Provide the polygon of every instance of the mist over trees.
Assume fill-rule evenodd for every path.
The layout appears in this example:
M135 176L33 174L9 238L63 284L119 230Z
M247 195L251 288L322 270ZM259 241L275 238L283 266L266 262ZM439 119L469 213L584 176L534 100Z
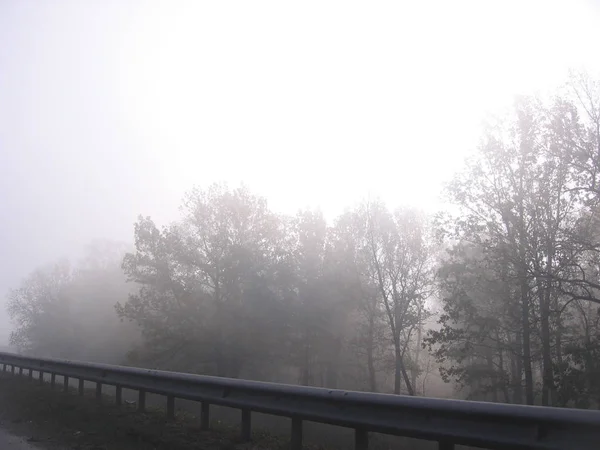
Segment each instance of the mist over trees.
M427 341L441 364L443 375L466 389L472 395L483 395L494 401L549 405L597 406L600 399L598 388L598 245L596 224L598 211L597 171L600 154L600 85L584 77L577 77L569 85L571 96L553 98L547 101L531 98L518 99L511 117L487 127L477 156L447 190L451 201L460 207L460 214L442 224L439 228L457 242L440 263L440 282L443 310L439 320L442 329L430 332Z
M75 267L65 260L37 269L25 279L20 287L9 292L7 306L15 327L9 342L21 352L37 355L103 362L117 362L125 358L131 344L139 339L139 331L129 324L121 323L114 311L115 302L120 298L127 297L134 287L128 284L120 266L126 246L107 241L95 241L89 245L82 259Z
M454 389L454 396L498 402L596 408L600 405L600 131L600 82L579 74L551 98L518 98L509 114L487 121L478 150L444 192L453 209L431 218L414 208L392 208L378 200L361 201L329 224L318 210L304 210L291 217L271 211L266 200L243 187L233 188L220 184L190 191L183 200L179 219L165 226L156 225L150 217L140 216L134 227L134 245L131 249L108 243L91 247L86 258L73 267L63 261L36 271L9 293L9 312L16 326L10 340L20 351L33 354L134 365L223 376L412 395L431 395L430 382L436 372Z
M382 204L364 204L347 213L329 227L319 212L303 211L292 217L278 216L269 210L265 201L243 188L231 190L221 185L214 185L206 191L194 190L185 198L181 220L160 230L150 219L141 217L135 226L136 251L125 255L122 267L130 280L140 285L140 291L117 305L118 316L135 322L142 331L145 340L133 353L136 363L231 377L285 380L305 385L366 387L377 390L382 372L393 371L394 392L415 392L416 368L412 360L416 354L411 336L427 317L425 304L432 281L432 263L426 239L425 220L412 210L391 212Z

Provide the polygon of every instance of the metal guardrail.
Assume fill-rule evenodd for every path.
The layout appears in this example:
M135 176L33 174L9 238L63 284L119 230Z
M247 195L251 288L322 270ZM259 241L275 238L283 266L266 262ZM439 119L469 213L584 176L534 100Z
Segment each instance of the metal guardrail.
M96 398L101 399L103 385L116 386L116 403L122 402L122 388L139 390L138 409L145 410L146 392L167 396L167 417L173 419L175 410L175 398L187 399L201 402L201 429L208 429L210 405L220 405L240 409L242 439L249 440L251 436L251 412L258 412L291 418L291 449L296 450L302 449L302 425L304 420L353 428L355 432L355 450L368 450L368 432L374 432L437 441L440 450L452 450L456 444L493 449L597 450L600 446L600 411L595 411L438 399L336 390L242 380L46 358L35 358L0 352L0 363L4 372L10 367L13 374L27 370L30 378L38 371L40 383L44 383L44 374L50 374L51 385L55 385L56 375L63 376L64 390L68 389L68 379L79 379L79 395L84 394L84 381L96 382Z

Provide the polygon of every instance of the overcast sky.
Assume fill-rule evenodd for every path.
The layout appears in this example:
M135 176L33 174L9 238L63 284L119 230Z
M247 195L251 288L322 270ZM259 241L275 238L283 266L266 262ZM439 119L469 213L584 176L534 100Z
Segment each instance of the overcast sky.
M366 195L379 195L392 204L412 204L434 211L441 184L458 168L464 155L476 144L482 115L511 103L513 95L548 89L563 80L569 67L597 70L600 32L600 5L593 1L362 1L250 1L0 0L0 236L0 292L5 292L33 268L62 256L74 256L93 237L131 241L133 224L138 214L150 215L163 223L174 217L184 190L216 181L245 182L252 190L267 197L275 210L291 213L305 206L321 207L329 218ZM7 335L6 320L0 312L0 341Z

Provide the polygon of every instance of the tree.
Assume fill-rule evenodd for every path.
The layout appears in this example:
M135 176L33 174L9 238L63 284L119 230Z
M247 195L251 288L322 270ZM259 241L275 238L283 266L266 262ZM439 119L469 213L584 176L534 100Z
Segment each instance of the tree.
M114 304L128 295L128 287L119 266L124 246L108 241L96 241L89 246L82 261L73 267L65 260L34 271L23 282L20 288L12 290L9 294L8 311L16 327L11 336L11 344L16 346L18 351L28 354L111 363L122 363L129 346L138 339L137 330L120 322L114 313Z
M440 365L440 372L446 382L455 381L460 389L466 392L467 398L522 403L522 365L519 303L515 275L508 272L506 263L501 255L477 245L462 242L455 245L440 264L439 280L443 311L438 320L441 328L429 330L425 343Z
M409 394L414 395L415 391L408 373L406 362L409 355L407 351L413 333L420 324L419 312L424 310L424 303L431 293L432 281L432 266L431 253L427 243L425 220L415 210L399 209L392 215L382 203L365 203L355 212L361 231L361 239L358 250L368 262L365 276L370 277L370 283L377 288L379 306L385 313L394 351L394 392L399 395L403 381Z
M594 179L574 163L584 136L589 135L579 120L576 107L568 100L557 98L545 103L538 99L523 98L516 102L513 116L487 127L478 154L449 188L450 199L462 208L462 212L452 230L454 238L462 244L472 244L484 255L486 261L495 261L492 279L507 282L505 301L510 304L517 300L521 323L514 330L514 340L519 343L521 359L517 372L522 368L525 379L525 402L534 403L534 361L538 359L541 365L541 404L548 405L557 403L555 378L557 367L562 367L562 336L565 326L563 314L568 306L568 294L573 298L583 298L577 272L583 270L591 247L582 244L587 219L584 212L590 198L580 187L582 180ZM430 337L439 343L448 337L438 334ZM472 274L482 270L477 264L468 269ZM512 306L505 309L505 314L515 314ZM445 300L452 303L457 298L450 295ZM443 326L452 328L446 320ZM585 288L594 287L587 282Z
M332 267L340 295L345 300L343 306L348 309L347 316L351 333L346 342L354 357L359 389L367 388L370 392L378 392L380 383L378 374L384 372L389 348L389 334L386 328L385 315L380 303L379 290L374 282L375 278L370 262L370 256L365 246L365 232L364 221L355 210L339 216L331 232L331 245Z
M70 353L70 344L73 340L68 337L71 331L65 321L68 314L68 299L65 292L72 279L72 272L68 262L64 260L44 268L37 269L22 282L21 287L10 291L8 297L8 313L16 327L10 337L10 344L15 346L19 352L35 355L41 355L47 353L58 355L56 349L60 349L60 354Z
M292 303L293 331L291 338L292 357L299 369L299 382L303 385L316 385L337 387L337 368L342 347L342 327L345 310L339 307L338 281L334 276L330 252L330 231L321 212L301 211L292 222L291 235L294 241L292 252L295 270L294 290L296 295Z
M225 185L214 185L205 191L194 189L186 196L182 207L183 219L161 230L148 218L140 218L135 227L136 252L126 255L123 262L123 268L128 277L143 287L124 304L118 305L117 310L121 317L136 321L143 330L146 345L138 352L138 361L195 371L207 371L222 376L239 377L243 369L258 365L272 356L268 351L255 352L254 347L263 339L270 339L264 350L277 350L278 334L285 326L285 319L274 315L280 308L277 296L270 290L269 275L275 273L282 259L278 245L282 240L280 220L268 210L265 199L251 195L244 187L230 191ZM255 312L270 309L273 314L261 316ZM255 334L257 329L266 332Z

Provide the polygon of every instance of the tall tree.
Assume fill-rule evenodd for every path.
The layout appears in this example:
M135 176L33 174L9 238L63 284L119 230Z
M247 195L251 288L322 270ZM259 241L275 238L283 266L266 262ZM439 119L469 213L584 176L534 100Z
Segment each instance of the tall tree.
M118 305L117 311L121 317L136 321L142 328L147 343L140 353L152 364L169 364L189 370L213 372L221 376L238 377L245 368L260 365L261 358L269 358L268 352L254 353L253 346L258 343L252 339L255 330L272 331L269 349L279 340L273 337L284 326L283 317L278 327L272 321L267 323L274 315L257 316L255 312L269 305L274 313L279 310L276 296L270 291L269 274L275 270L279 261L278 244L281 238L280 221L269 210L264 199L251 194L244 188L229 190L225 185L214 185L206 190L193 190L186 196L182 207L183 219L160 231L149 218L140 218L135 228L136 252L126 255L122 266L129 279L143 285L139 292L131 296L126 303ZM260 339L268 338L261 332Z
M416 393L410 379L406 364L409 354L407 350L414 331L419 325L419 311L423 311L425 301L431 293L432 283L432 267L431 252L427 242L425 219L414 210L399 209L392 215L382 203L366 203L357 211L364 224L364 239L362 251L368 253L370 267L369 272L374 277L373 281L377 287L380 304L385 312L394 350L394 392L399 395L403 381L410 396Z
M454 235L459 241L476 245L486 255L495 255L495 260L503 263L495 272L496 278L510 274L514 284L508 286L508 291L517 293L520 313L520 325L515 331L515 341L520 343L522 359L520 365L525 377L525 403L534 403L534 361L539 354L542 376L541 404L548 405L556 403L556 368L561 365L563 320L561 316L567 305L566 292L576 297L578 286L573 278L574 273L582 268L583 255L589 248L581 245L582 213L589 198L579 186L586 177L573 163L583 128L579 120L576 107L569 101L557 98L545 103L538 99L523 98L516 102L513 116L487 128L478 154L451 186L449 192L451 199L463 209L454 230Z

